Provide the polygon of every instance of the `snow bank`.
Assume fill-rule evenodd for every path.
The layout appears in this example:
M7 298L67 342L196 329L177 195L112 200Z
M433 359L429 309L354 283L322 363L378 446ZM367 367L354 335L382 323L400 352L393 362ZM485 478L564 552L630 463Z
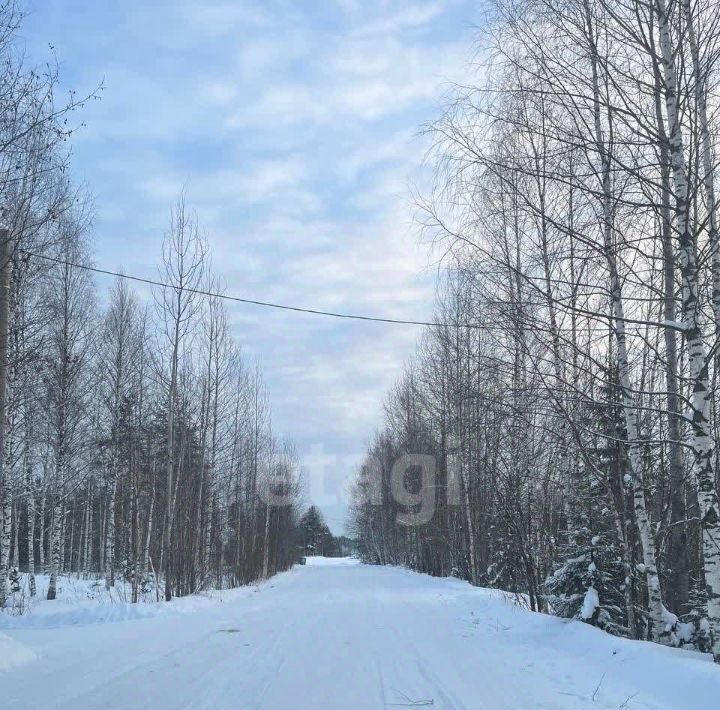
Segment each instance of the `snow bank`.
M228 601L249 596L270 580L243 587L224 590L214 590L184 597L175 598L169 603L153 591L144 595L139 603L131 603L131 586L118 579L116 586L107 591L104 579L81 579L70 576L58 577L57 598L51 601L46 600L49 577L45 575L36 575L37 593L33 598L23 589L21 601L17 598L5 609L0 611L0 629L52 629L71 626L84 626L111 623L150 618L170 614L185 614L216 606L224 601Z

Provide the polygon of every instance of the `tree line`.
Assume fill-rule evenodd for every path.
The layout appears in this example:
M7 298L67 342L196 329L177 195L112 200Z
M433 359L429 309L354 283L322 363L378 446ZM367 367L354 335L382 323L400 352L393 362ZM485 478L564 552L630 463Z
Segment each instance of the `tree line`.
M357 551L356 541L345 535L334 536L326 522L321 512L315 505L311 505L302 515L299 519L295 534L296 540L295 546L299 554L306 556L341 557L351 557L356 555Z
M291 443L281 440L272 429L270 404L259 364L245 356L231 332L220 281L213 272L209 247L183 195L172 209L163 244L158 280L168 285L154 290L143 300L119 277L106 295L98 292L92 277L91 209L86 194L74 187L68 175L70 139L76 126L76 112L99 93L59 100L57 66L30 67L17 37L24 17L13 0L0 2L0 205L2 209L0 291L0 607L19 603L18 570L27 577L27 594L36 594L35 573L47 573L47 599L55 599L60 574L101 574L110 589L120 577L131 587L133 602L147 594L168 599L212 586L243 584L288 567L296 558L293 542L299 494L297 457Z
M437 290L436 326L425 329L416 354L387 398L384 424L374 438L356 484L352 518L366 561L406 565L436 575L455 574L472 582L518 592L532 609L582 619L619 635L708 650L720 662L720 511L718 507L718 348L720 328L720 253L716 187L720 5L692 0L492 0L480 39L474 81L455 87L443 113L429 128L437 177L433 190L418 203L423 228L445 255ZM430 454L436 461L433 517L424 525L399 525L396 515L406 509L391 496L392 465L404 453ZM405 476L408 489L415 492L420 481L411 468Z

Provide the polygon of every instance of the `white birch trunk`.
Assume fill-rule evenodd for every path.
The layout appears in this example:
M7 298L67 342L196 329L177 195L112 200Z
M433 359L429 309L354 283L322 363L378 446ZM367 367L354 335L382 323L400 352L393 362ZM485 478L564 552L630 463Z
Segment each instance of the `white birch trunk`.
M269 539L270 517L270 506L266 504L265 526L264 531L264 541L263 564L263 570L262 574L263 578L267 578L269 573Z
M114 560L115 540L115 504L117 492L117 467L113 461L111 465L110 498L109 496L107 515L107 526L105 542L106 543L105 556L105 585L108 590L113 587L115 582L114 576L115 558Z
M46 572L45 541L46 543L46 494L43 490L40 507L40 524L38 534L38 540L39 554L38 561L41 572Z
M712 301L716 333L720 333L720 248L717 215L717 204L714 181L715 169L710 127L707 110L707 76L703 73L700 62L700 55L694 19L692 13L690 0L683 0L683 9L687 26L687 34L690 50L694 80L694 97L698 115L697 119L700 132L700 153L702 165L702 178L708 225L708 245L711 258L712 282Z
M57 581L60 570L61 556L61 546L62 522L63 508L58 497L53 507L52 519L50 529L50 543L49 556L50 560L49 569L50 576L47 595L47 600L52 600L56 599L57 593Z
M603 243L608 270L610 299L617 350L618 379L622 395L623 414L628 440L628 454L633 493L633 502L639 534L648 591L648 614L651 626L650 635L655 642L667 640L665 629L665 609L663 604L661 585L657 568L655 540L646 503L637 411L633 398L628 355L622 290L613 247L613 223L611 165L602 129L601 100L593 22L589 4L586 0L584 4L586 17L592 73L594 114L595 143L601 160L602 190Z
M28 568L29 590L31 596L35 596L36 592L35 567L35 555L34 551L35 543L35 505L34 492L32 484L32 473L26 461L26 474L25 478L26 484L26 504L27 526Z
M9 594L9 564L11 533L11 509L10 496L6 488L6 494L2 503L0 529L0 608L4 607Z
M677 71L665 0L657 0L659 36L663 62L670 156L676 200L676 227L678 234L682 279L682 301L683 323L688 351L689 376L692 390L690 400L690 439L693 452L693 469L698 485L698 500L702 524L703 561L708 602L708 616L711 629L713 659L720 664L720 518L713 466L714 444L710 423L710 397L708 361L700 320L698 297L698 276L697 249L689 218L689 191L687 167L685 159L683 133L679 116Z
M2 226L0 230L0 511L2 518L0 525L0 608L4 607L9 593L9 571L11 511L11 498L8 482L8 472L6 451L7 421L7 382L8 376L7 357L9 334L9 318L11 271L12 264L11 260L12 252L10 230Z

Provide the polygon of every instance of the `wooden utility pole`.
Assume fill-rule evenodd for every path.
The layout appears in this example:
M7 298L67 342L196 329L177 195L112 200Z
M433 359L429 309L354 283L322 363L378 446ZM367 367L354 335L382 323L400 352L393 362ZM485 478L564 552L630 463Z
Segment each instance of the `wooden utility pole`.
M0 608L5 605L9 590L9 568L11 503L6 478L6 463L5 450L7 411L7 356L9 337L9 322L12 257L12 248L10 230L4 226L0 226L0 514L2 518L0 525Z

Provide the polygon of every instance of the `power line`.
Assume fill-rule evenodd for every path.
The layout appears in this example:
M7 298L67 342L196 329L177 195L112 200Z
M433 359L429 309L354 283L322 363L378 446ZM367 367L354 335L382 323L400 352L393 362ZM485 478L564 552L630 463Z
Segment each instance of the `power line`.
M484 324L464 323L446 323L442 322L409 320L354 314L342 313L262 301L206 291L201 289L183 287L181 290L189 293L257 306L301 313L345 319L384 323L396 325L407 325L450 328L469 328L483 330L494 330L503 329L499 326L492 326ZM18 248L17 250L28 256L52 262L61 265L133 281L166 289L179 290L176 286L160 281L69 261L47 255L41 254Z

